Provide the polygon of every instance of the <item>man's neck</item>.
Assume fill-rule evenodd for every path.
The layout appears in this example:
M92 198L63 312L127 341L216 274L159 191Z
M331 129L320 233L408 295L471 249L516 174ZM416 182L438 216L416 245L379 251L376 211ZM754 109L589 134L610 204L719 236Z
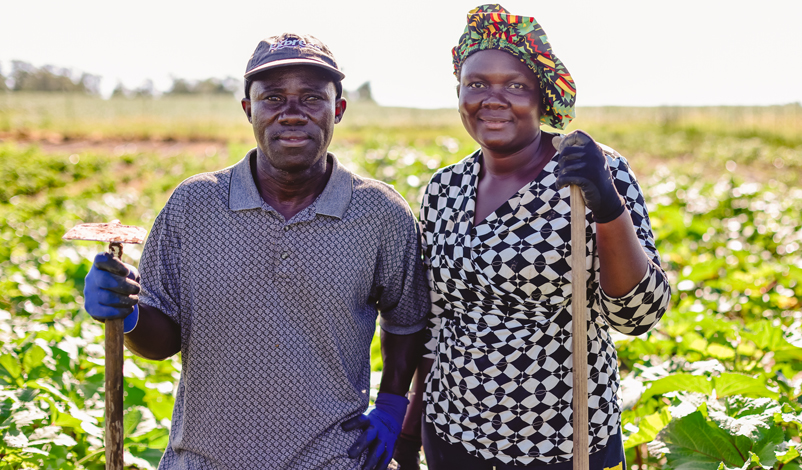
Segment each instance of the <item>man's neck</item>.
M286 222L310 205L323 192L332 172L333 164L328 156L324 157L320 162L301 172L289 172L274 168L262 154L257 150L255 157L251 162L251 168L255 183L262 199L269 205L281 214Z

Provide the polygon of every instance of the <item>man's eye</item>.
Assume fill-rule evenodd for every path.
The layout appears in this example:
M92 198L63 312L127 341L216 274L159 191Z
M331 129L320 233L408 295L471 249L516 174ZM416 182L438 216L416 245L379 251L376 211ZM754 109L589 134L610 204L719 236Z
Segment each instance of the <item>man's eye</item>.
M469 83L468 86L470 88L484 88L484 84L479 82L471 82L473 83Z
M266 97L265 96L265 100L270 101L280 101L281 98L278 96L274 95L270 95Z

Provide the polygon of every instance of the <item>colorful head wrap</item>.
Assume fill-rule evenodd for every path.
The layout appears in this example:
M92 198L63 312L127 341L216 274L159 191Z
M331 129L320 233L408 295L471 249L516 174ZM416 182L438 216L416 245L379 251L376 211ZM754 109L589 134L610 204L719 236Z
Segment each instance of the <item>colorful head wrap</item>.
M457 45L452 51L454 72L459 80L460 67L470 55L481 50L494 49L506 51L517 57L528 67L534 71L539 81L543 106L541 123L563 130L575 116L574 110L576 91L574 82L568 71L561 61L554 55L545 33L534 17L526 17L510 14L498 4L486 4L468 12L468 23Z

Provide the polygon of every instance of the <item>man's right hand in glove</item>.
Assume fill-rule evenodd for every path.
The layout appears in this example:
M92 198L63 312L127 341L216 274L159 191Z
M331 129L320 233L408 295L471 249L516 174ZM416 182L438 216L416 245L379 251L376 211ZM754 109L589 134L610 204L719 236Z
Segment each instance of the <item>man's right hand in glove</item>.
M140 277L137 269L115 258L110 253L100 253L95 257L92 267L85 279L84 296L84 309L95 319L102 322L107 320L125 318L124 325L124 332L128 333L136 326L139 314L137 305L140 288Z

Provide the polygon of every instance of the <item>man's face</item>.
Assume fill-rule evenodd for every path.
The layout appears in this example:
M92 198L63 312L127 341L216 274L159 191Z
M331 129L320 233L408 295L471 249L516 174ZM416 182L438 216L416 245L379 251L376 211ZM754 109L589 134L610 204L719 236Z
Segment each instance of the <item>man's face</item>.
M316 66L301 65L275 68L257 76L251 84L250 99L242 99L243 110L252 124L259 151L266 157L269 164L278 170L295 173L304 171L325 159L327 149L332 137L334 124L339 122L345 110L345 100L336 98L336 89L331 77Z

